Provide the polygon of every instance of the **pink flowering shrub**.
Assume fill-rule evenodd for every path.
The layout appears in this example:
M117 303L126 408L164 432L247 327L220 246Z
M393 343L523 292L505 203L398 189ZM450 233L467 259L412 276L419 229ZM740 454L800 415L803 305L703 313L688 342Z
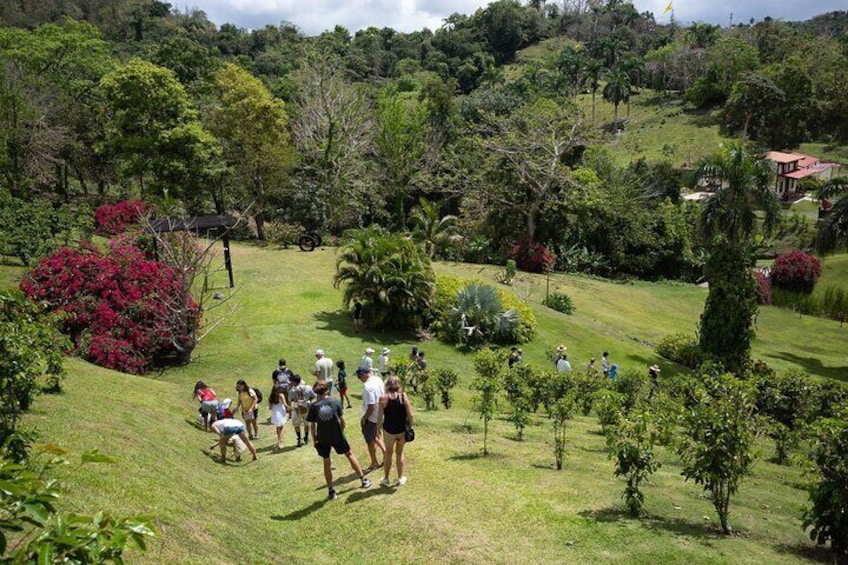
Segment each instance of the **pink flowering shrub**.
M758 304L763 305L769 305L772 303L771 290L771 283L769 277L758 271L754 271L754 277L757 282L757 294Z
M772 284L776 287L781 289L799 293L811 294L821 274L821 262L816 256L799 251L792 251L779 255L776 259L771 271Z
M509 257L515 261L520 269L529 272L539 273L551 271L556 263L556 255L552 252L543 244L530 241L526 238L512 246L509 252Z
M95 231L98 235L107 236L112 236L124 233L139 223L144 213L148 208L147 204L139 200L126 200L113 205L105 204L97 208L94 213L94 219Z
M41 261L21 282L21 290L33 300L46 303L55 311L62 313L62 331L70 337L77 353L88 360L102 366L133 374L146 373L154 359L171 354L174 350L174 342L189 341L199 320L199 309L188 293L183 292L181 280L174 271L162 263L146 259L138 249L122 242L113 242L108 254L103 254L90 246L79 250L61 248ZM189 324L174 324L173 310L180 300L187 302Z

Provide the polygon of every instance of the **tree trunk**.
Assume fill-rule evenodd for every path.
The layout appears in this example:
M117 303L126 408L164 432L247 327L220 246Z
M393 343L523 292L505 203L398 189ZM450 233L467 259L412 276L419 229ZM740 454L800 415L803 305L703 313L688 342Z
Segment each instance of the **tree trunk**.
M260 211L255 214L254 217L257 233L257 238L262 241L266 240L265 229L265 221L263 213Z

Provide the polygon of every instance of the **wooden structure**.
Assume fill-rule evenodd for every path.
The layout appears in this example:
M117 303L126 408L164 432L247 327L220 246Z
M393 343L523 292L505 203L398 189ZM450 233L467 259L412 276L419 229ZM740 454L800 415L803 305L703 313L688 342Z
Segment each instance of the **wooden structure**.
M230 249L229 232L239 221L230 215L207 215L189 218L173 217L160 218L151 222L147 231L158 234L182 231L187 231L208 236L212 234L216 237L220 236L224 247L224 259L229 278L229 287L234 288L234 279ZM158 257L157 241L154 237L154 253Z

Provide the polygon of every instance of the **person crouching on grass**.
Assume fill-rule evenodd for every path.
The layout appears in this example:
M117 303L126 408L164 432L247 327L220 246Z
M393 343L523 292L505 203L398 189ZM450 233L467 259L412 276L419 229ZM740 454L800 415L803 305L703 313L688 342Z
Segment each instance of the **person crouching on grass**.
M319 400L310 406L306 419L310 426L317 454L323 459L323 469L328 491L328 499L336 499L337 494L333 487L333 479L330 456L331 447L338 454L346 455L353 470L360 479L362 488L367 488L371 486L371 482L364 474L357 459L352 453L351 448L344 434L345 423L342 404L339 400L329 397L328 386L323 382L319 381L312 387Z
M245 424L238 420L231 418L226 418L215 421L210 428L219 436L219 440L218 444L221 452L221 463L226 465L226 459L227 445L230 439L234 436L238 436L246 445L252 456L252 460L256 461L258 458L256 450L249 438L246 429Z

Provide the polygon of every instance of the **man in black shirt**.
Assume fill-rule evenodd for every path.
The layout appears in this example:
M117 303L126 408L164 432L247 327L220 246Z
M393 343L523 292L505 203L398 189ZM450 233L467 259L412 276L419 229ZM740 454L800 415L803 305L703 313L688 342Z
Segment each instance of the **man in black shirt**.
M336 499L337 494L333 487L333 480L330 455L331 448L347 457L353 470L359 477L363 488L371 487L371 481L365 477L357 459L353 454L344 434L345 421L343 415L343 408L340 401L330 397L327 385L320 381L315 383L313 390L320 399L310 406L306 419L310 424L316 450L323 461L324 474L328 489L328 499Z

